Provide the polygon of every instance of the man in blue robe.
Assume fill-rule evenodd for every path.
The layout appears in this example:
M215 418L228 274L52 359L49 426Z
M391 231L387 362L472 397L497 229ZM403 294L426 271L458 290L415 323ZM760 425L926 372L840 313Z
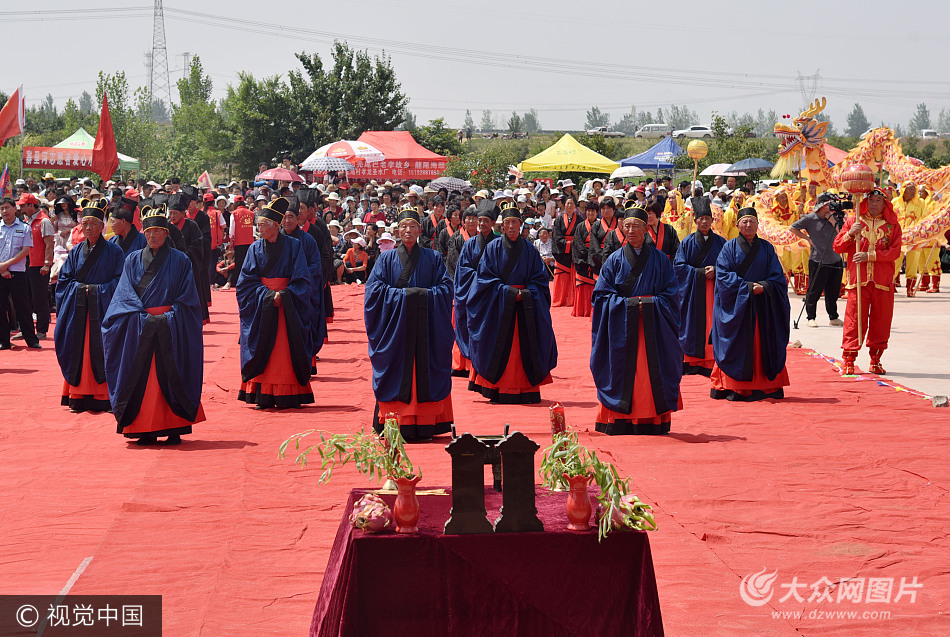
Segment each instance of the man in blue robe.
M439 252L423 247L418 243L422 228L418 213L409 206L402 208L397 218L398 232L401 243L398 248L381 253L365 285L364 316L369 344L369 354L373 369L373 388L377 402L377 412L374 416L374 428L380 432L387 415L394 412L398 417L402 435L408 441L426 441L436 435L449 432L454 419L451 396L451 359L454 334L451 322L453 286Z
M206 420L200 403L203 375L203 348L201 307L188 256L172 248L167 240L169 227L165 206L160 206L141 217L147 247L129 254L124 263L122 274L102 325L102 331L106 376L112 408L117 421L117 431L127 437L138 439L137 444L154 444L159 436L167 436L167 444L181 444L181 435L192 433L192 423Z
M757 236L758 221L755 208L747 207L738 211L737 225L741 234L724 245L716 265L716 284L711 338L716 363L711 374L712 387L710 393L712 398L742 401L784 397L783 387L789 384L785 363L789 333L790 307L784 270L771 244Z
M710 335L712 326L713 302L715 286L715 265L726 240L712 231L712 214L709 200L703 196L690 199L697 230L683 239L678 249L673 263L681 290L680 341L684 354L683 375L697 374L709 377L715 362Z
M489 242L476 269L476 278L468 295L466 305L470 353L475 377L468 387L488 398L492 402L506 404L528 404L540 402L540 385L552 383L550 373L557 365L557 347L550 314L551 297L548 285L548 272L537 249L521 236L522 219L515 203L507 202L502 205L502 235L500 240Z
M114 205L110 215L110 222L114 235L110 240L121 248L125 256L136 250L144 249L147 245L143 233L139 232L134 223L134 215L139 203L134 200L123 197Z
M488 243L497 238L493 231L493 226L497 217L497 207L493 201L481 198L476 209L476 234L463 244L456 266L454 282L455 310L455 339L462 361L458 374L453 367L453 375L469 376L472 372L466 307L467 297L476 277L476 270ZM455 235L460 238L461 231Z
M256 409L298 407L314 402L310 379L312 352L310 312L313 287L311 275L301 242L280 232L283 218L289 207L289 199L280 197L260 209L257 224L261 237L249 249L237 282L236 295L239 306L242 386L238 396L240 400L256 405Z
M82 210L81 223L85 240L70 251L59 273L56 288L57 319L54 336L57 357L64 377L62 404L75 413L86 411L110 411L111 407L106 379L101 325L122 273L125 254L119 246L103 239L104 208L91 201L88 207Z
M206 276L203 272L205 266L204 241L202 233L196 222L186 216L186 212L190 205L191 199L184 193L175 193L168 196L168 216L171 227L177 228L180 232L183 243L181 248L192 262L193 276L201 305L203 323L207 324L210 320L208 308L208 303L210 296L210 287L204 288Z
M300 227L298 219L299 204L296 198L291 200L282 222L282 230L285 235L300 241L311 278L310 310L309 315L311 342L311 375L317 374L316 363L317 356L325 341L327 334L327 327L323 308L324 298L323 270L320 247L314 237Z
M630 207L625 212L623 223L627 244L609 257L603 266L592 295L592 344L590 366L601 405L596 418L596 430L610 435L627 434L669 434L672 412L682 407L679 388L682 375L682 351L679 341L680 302L678 281L669 258L646 239L648 228L648 212L641 207Z

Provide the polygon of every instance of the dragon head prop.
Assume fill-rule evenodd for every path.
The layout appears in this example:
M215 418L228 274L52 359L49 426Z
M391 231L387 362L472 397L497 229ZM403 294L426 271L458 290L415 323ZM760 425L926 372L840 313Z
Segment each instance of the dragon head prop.
M797 171L807 150L821 148L825 142L829 123L816 120L816 116L823 111L826 105L826 98L816 100L793 121L794 127L781 123L776 123L774 127L774 134L782 140L779 152L779 159L771 173L774 178L790 174Z

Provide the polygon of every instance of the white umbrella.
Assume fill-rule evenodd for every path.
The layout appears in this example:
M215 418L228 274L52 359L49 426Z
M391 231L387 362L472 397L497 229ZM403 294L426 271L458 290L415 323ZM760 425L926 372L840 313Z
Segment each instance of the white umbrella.
M378 149L364 142L343 140L324 145L312 153L301 165L302 170L314 170L311 166L315 160L325 157L329 157L343 159L351 164L358 165L364 163L373 163L385 160L385 155Z
M703 176L746 176L746 173L742 172L728 172L727 169L732 165L728 163L717 163L709 166L701 172L699 174Z
M644 177L645 173L639 168L635 166L621 166L610 175L610 179L618 178L627 179L629 178Z

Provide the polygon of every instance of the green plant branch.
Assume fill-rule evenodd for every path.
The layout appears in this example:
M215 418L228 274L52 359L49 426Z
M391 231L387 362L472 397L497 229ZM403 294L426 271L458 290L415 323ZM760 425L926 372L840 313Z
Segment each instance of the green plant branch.
M282 443L279 448L279 457L284 458L292 441L296 450L300 451L302 440L314 434L319 435L319 442L307 447L296 456L295 464L308 466L308 457L315 450L320 459L321 476L318 483L326 483L331 477L334 469L350 463L354 464L358 472L380 481L386 478L410 478L422 475L421 470L414 466L409 459L405 449L405 441L401 434L397 419L392 418L386 420L381 434L361 432L350 434L330 434L329 432L313 429L294 434Z
M552 489L559 487L566 490L570 486L564 476L592 475L599 491L596 497L604 512L598 523L598 537L601 542L616 525L612 523L615 513L621 519L619 526L633 529L657 530L651 507L634 496L628 496L630 478L622 478L614 465L600 460L595 453L580 443L576 431L570 429L555 434L551 446L544 450L539 471L543 486Z

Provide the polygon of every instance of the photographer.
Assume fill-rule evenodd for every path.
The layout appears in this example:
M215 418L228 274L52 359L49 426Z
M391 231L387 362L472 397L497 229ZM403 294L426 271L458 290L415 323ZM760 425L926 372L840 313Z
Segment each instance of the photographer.
M843 222L843 203L836 196L829 193L823 193L818 197L813 211L793 223L790 228L791 232L800 238L808 241L811 247L808 265L808 285L804 303L808 327L818 327L816 319L818 300L824 291L825 306L832 326L840 326L844 323L838 318L837 301L839 297L843 270L843 264L839 255L834 251L832 244Z

